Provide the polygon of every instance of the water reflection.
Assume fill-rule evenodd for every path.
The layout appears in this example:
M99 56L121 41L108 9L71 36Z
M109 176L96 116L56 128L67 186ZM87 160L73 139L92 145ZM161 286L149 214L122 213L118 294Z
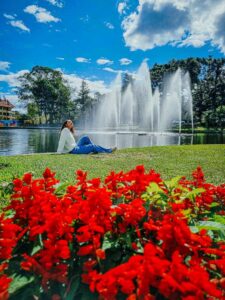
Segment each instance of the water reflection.
M100 133L102 134L94 133L89 133L89 135L93 140L97 144L99 144L105 147L111 147L116 146L120 149L125 148L144 147L151 146L177 145L184 144L193 144L193 135L164 134L149 134L127 133L120 133L108 134Z
M120 149L125 148L171 145L195 144L221 144L225 143L225 135L217 134L209 134L181 135L172 133L166 134L127 133L108 132L108 133L85 132L77 132L77 139L84 134L88 134L96 144L106 147L111 147L116 146ZM31 153L56 152L57 148L59 136L59 129L0 129L0 155L11 155Z
M56 152L57 147L59 134L59 130L53 130L39 129L41 130L33 129L2 129L0 132L0 155L11 155L31 153Z

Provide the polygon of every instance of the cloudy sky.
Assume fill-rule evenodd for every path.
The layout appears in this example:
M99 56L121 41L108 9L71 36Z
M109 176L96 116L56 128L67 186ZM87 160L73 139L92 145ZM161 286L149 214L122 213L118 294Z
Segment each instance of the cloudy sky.
M85 0L6 0L0 2L0 20L1 24L0 39L0 96L6 95L13 103L16 103L15 89L18 85L17 76L29 70L36 65L42 65L62 70L71 85L78 88L82 78L86 79L92 91L105 92L119 70L134 72L144 59L148 59L149 67L156 63L165 63L173 59L180 59L190 57L206 57L210 55L214 57L224 57L225 51L225 0L219 0Z

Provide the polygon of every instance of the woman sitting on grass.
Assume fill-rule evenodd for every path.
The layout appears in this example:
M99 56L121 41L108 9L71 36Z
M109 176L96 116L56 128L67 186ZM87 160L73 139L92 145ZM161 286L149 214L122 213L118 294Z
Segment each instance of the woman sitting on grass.
M112 148L104 148L98 145L96 145L92 142L88 136L84 136L76 143L74 136L74 126L72 120L68 120L63 123L61 130L57 153L62 153L79 154L100 153L110 153L114 152L117 148L116 147Z

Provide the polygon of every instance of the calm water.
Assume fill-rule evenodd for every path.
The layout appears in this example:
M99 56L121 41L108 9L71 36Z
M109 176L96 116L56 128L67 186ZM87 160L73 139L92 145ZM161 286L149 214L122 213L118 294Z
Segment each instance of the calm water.
M94 143L107 147L117 146L119 149L124 148L136 147L172 145L193 144L221 144L225 143L225 135L215 134L198 134L192 135L164 134L125 133L117 133L113 132L107 133L94 133L78 132L78 137L83 134L88 134L92 139ZM59 135L59 130L53 129L0 129L0 155L11 155L31 153L54 152L57 150Z

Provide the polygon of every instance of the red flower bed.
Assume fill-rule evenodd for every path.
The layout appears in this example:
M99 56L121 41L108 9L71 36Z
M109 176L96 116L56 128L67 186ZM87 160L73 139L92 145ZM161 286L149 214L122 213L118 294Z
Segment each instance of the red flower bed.
M166 299L183 300L206 299L225 299L225 221L224 217L225 197L225 185L215 186L205 182L204 175L200 167L193 172L193 179L175 178L166 182L153 170L146 172L143 166L139 166L127 173L110 173L103 183L98 179L87 180L87 173L78 170L76 183L65 190L50 170L46 169L41 179L34 179L31 174L25 174L22 179L14 179L14 191L11 197L11 202L0 217L0 299L112 299L145 300L152 299L159 300Z

